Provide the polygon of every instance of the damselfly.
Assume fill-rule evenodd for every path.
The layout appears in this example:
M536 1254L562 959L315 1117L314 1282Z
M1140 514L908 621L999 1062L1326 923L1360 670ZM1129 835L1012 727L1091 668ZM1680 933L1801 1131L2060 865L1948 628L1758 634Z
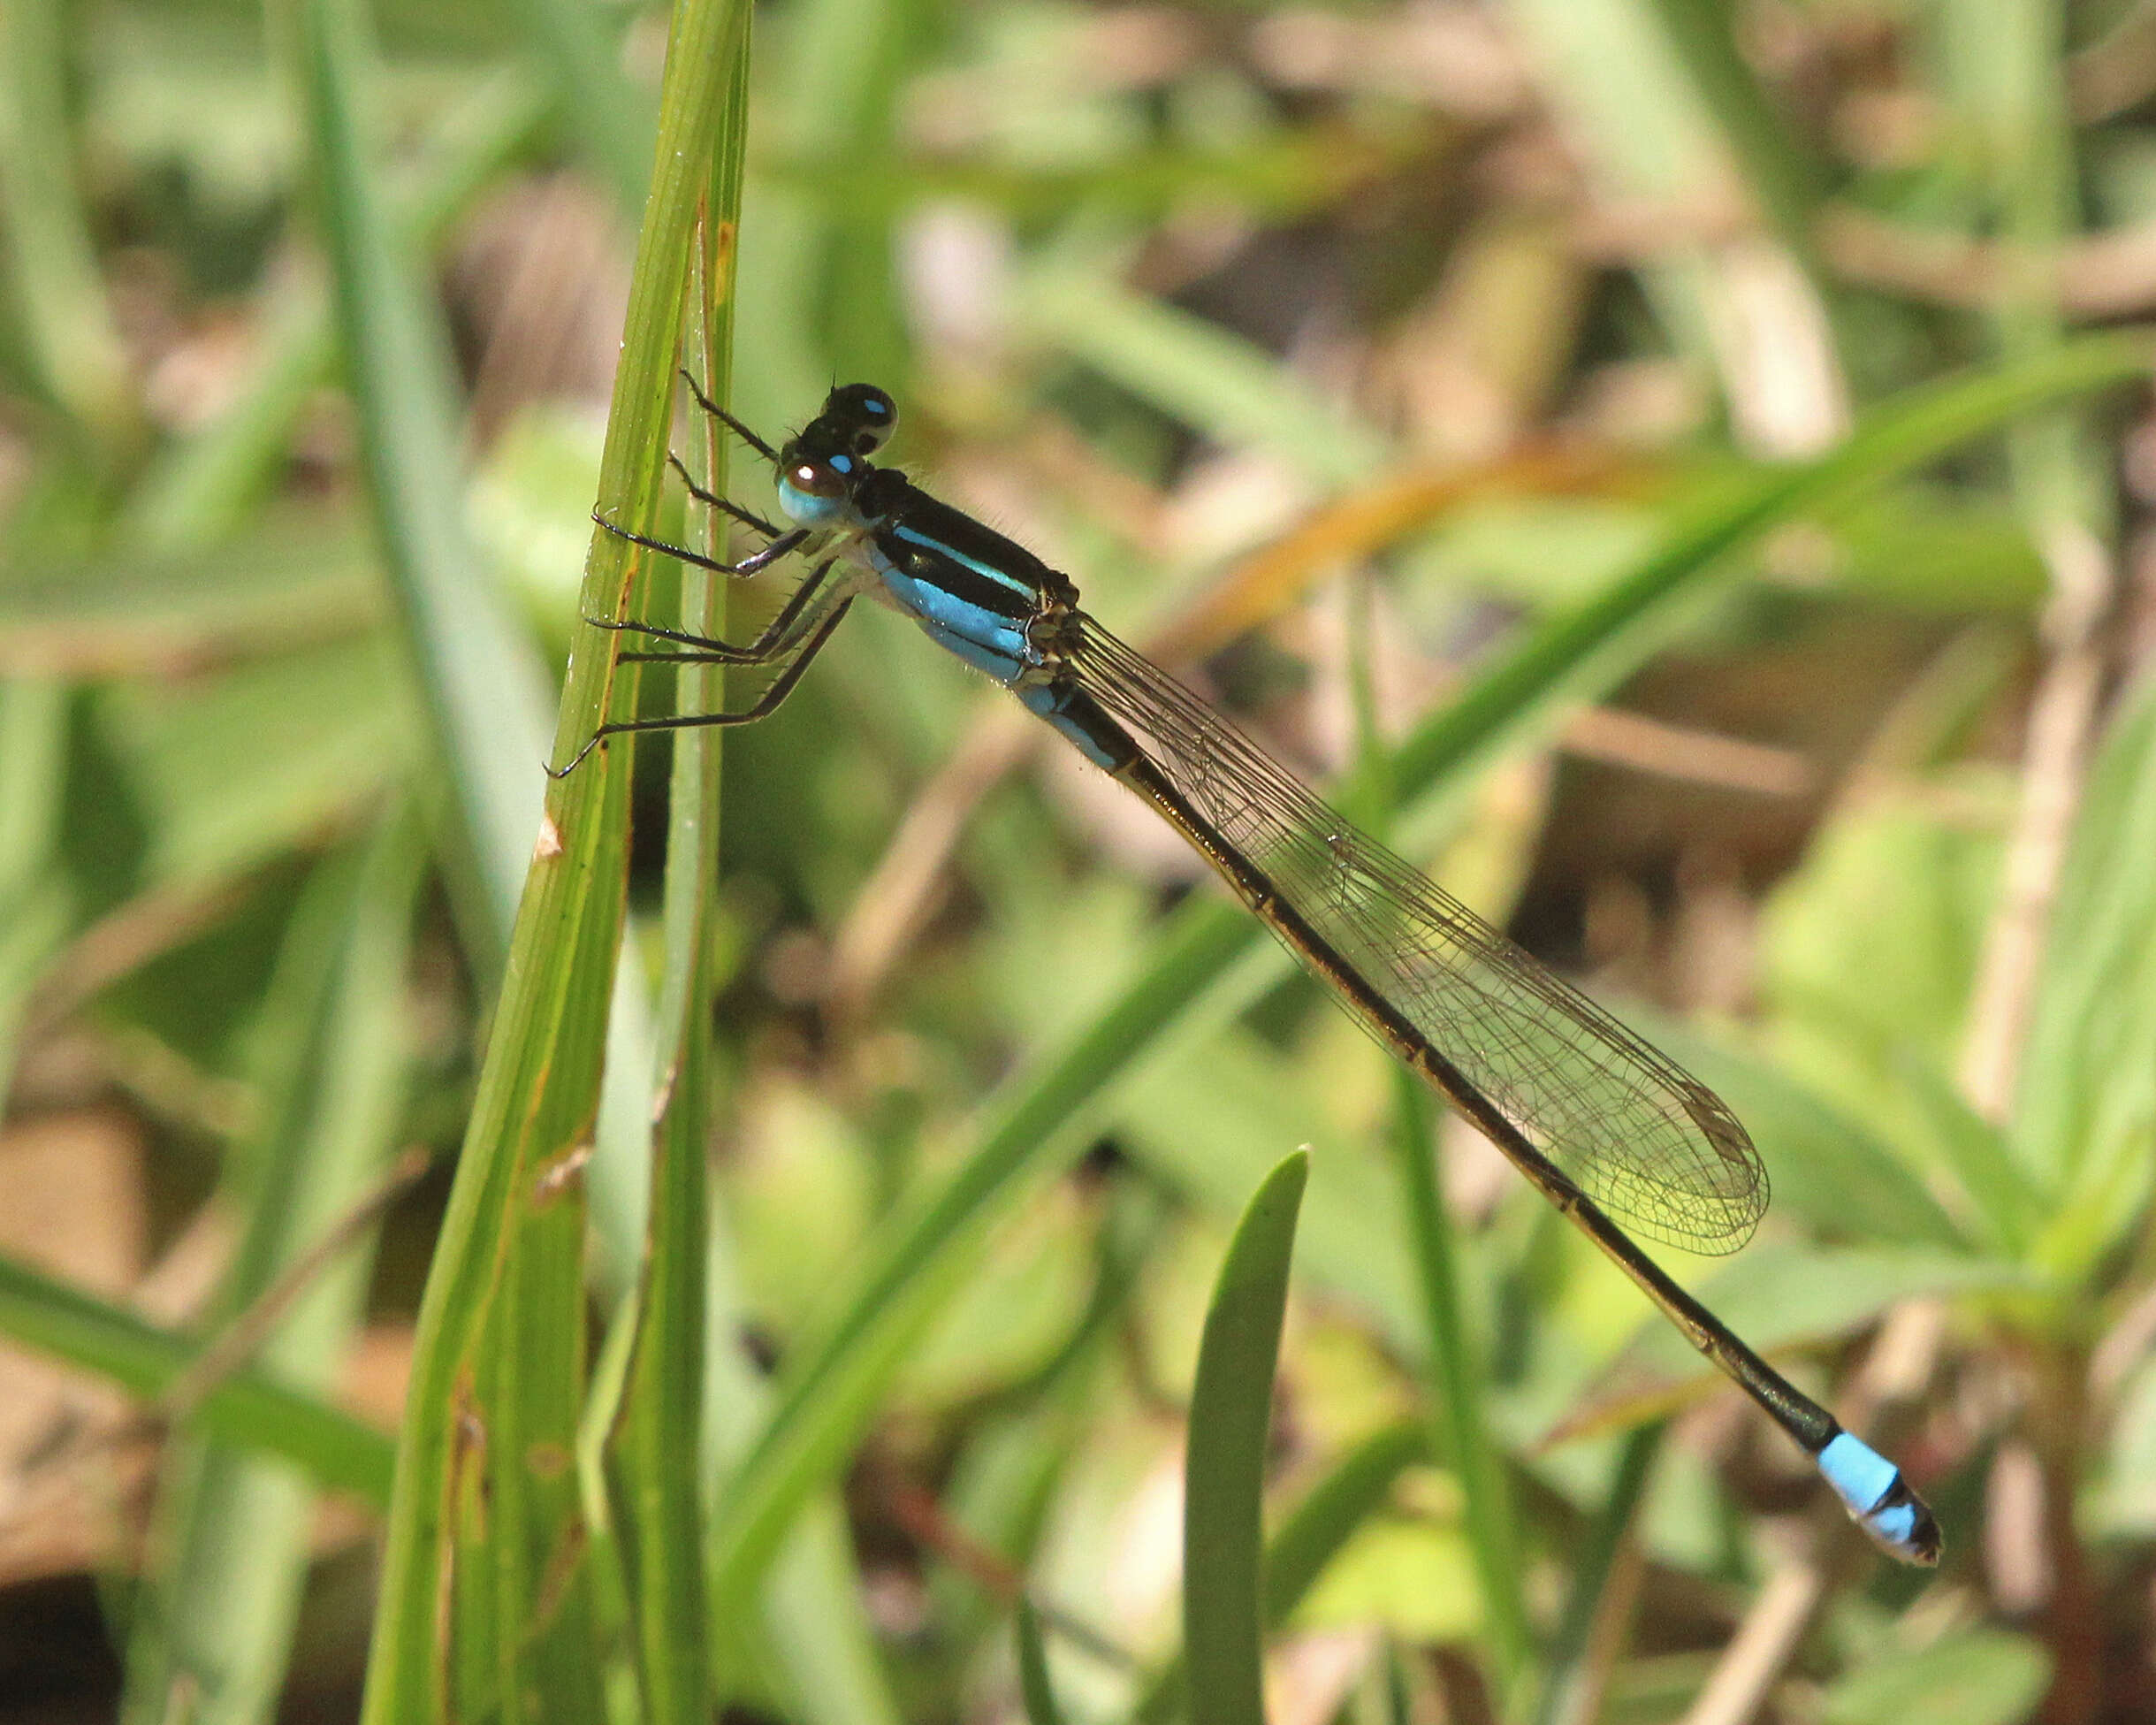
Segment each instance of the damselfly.
M1522 1173L1808 1453L1859 1523L1890 1553L1910 1563L1935 1564L1941 1543L1935 1520L1892 1462L1841 1427L1654 1264L1625 1231L1707 1254L1734 1250L1748 1239L1768 1201L1767 1176L1746 1131L1712 1092L1307 790L1228 721L1080 610L1074 584L1024 548L871 460L896 426L895 403L865 384L836 387L809 426L775 450L689 381L699 401L773 466L786 530L689 482L693 493L764 538L762 548L730 565L600 521L633 543L728 576L748 576L807 548L816 558L802 584L754 641L739 645L638 622L591 620L599 627L674 644L624 658L776 668L762 695L743 711L609 721L556 776L613 734L750 722L778 706L863 592L910 615L941 645L998 683L1168 821L1362 1027L1504 1150Z

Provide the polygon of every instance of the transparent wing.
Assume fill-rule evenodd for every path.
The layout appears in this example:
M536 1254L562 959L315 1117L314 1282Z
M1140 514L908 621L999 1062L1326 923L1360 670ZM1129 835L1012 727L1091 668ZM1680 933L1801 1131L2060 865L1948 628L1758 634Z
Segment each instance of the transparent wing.
M1323 804L1204 702L1083 614L1063 659L1077 679L1132 737L1163 775L1227 841L1268 875L1283 898L1536 1147L1603 1209L1646 1237L1701 1253L1731 1252L1748 1239L1769 1200L1767 1174L1744 1128L1713 1093L1390 851Z

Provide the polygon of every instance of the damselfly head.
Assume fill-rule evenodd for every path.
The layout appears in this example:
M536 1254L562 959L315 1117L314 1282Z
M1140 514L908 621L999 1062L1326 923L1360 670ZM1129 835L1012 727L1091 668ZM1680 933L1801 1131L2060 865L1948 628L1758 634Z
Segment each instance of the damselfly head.
M853 384L834 387L827 397L819 420L827 422L846 439L851 453L861 457L872 454L888 440L897 423L897 408L888 393L870 384Z
M805 521L830 512L826 507L844 500L871 468L867 458L888 439L896 423L896 408L889 394L872 385L857 384L836 386L828 396L821 412L779 451L779 477L782 504L796 520ZM806 515L796 508L796 502L808 506Z

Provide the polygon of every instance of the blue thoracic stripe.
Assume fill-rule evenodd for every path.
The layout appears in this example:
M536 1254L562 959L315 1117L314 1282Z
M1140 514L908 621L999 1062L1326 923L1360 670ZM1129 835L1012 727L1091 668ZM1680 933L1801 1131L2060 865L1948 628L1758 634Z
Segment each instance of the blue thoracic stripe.
M1028 616L1017 617L980 605L934 579L923 577L893 562L879 545L871 545L871 561L895 602L917 618L940 645L1007 684L1032 657L1027 638Z
M970 565L927 550L907 550L879 538L873 548L877 569L903 603L917 596L925 604L962 608L1006 626L1026 624L1041 610L1031 594L1015 591L1002 583L979 576Z
M1040 595L1035 584L981 559L962 553L950 545L903 523L895 523L891 530L897 538L955 563L1025 599L1030 605L1038 601Z
M1015 634L1015 648L1008 649L992 640L979 639L938 622L925 611L917 611L917 620L930 638L966 663L984 672L999 683L1009 686L1027 667L1022 653L1024 646L1023 631Z

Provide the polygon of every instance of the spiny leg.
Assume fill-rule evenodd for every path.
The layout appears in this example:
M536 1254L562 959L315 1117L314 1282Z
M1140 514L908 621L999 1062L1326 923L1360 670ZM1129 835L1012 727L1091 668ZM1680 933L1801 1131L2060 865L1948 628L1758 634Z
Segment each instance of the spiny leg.
M676 454L669 450L667 458L692 497L766 537L768 544L737 562L728 564L681 546L620 527L594 511L592 519L606 530L644 548L667 554L690 565L732 576L753 576L797 548L811 534L808 529L781 530L764 518L699 485ZM720 420L776 468L778 457L772 447L707 396L687 367L676 368L700 407Z
M819 627L749 708L738 712L613 721L601 725L562 768L545 768L551 778L560 780L575 770L602 740L613 735L714 726L733 726L754 722L766 717L784 701L849 608L855 595L849 594L835 604Z
M709 415L720 421L776 469L780 463L777 451L729 412L709 397L686 367L680 369L680 374L700 407Z
M778 535L767 545L735 563L726 563L671 543L651 538L616 524L594 509L591 519L606 532L644 548L651 550L705 570L735 577L752 576L794 552L812 535L813 529L796 528Z
M742 524L764 535L766 539L774 539L781 536L781 530L744 508L701 486L694 478L681 458L670 450L667 458L690 495L708 507L722 512Z
M819 562L753 642L743 646L678 630L633 621L587 617L583 620L592 627L613 632L627 632L681 644L698 650L702 662L750 666L766 663L784 654L810 625L802 617L838 560L833 555ZM622 654L631 660L680 658L683 655Z

